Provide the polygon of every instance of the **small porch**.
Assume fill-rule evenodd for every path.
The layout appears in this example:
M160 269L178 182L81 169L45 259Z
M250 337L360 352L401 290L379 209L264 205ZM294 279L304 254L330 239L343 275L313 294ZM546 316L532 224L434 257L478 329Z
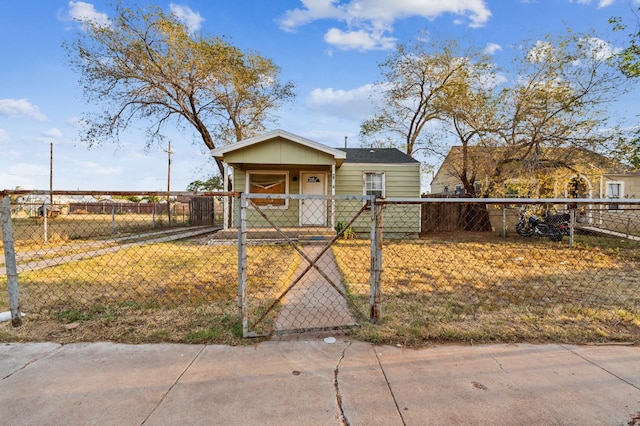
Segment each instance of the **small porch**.
M330 148L321 144L281 130L277 130L261 136L248 139L212 150L211 155L225 165L224 182L232 182L234 191L250 194L265 194L265 198L252 199L252 204L262 209L271 211L278 217L277 222L280 227L297 225L304 229L332 228L335 222L333 212L326 201L320 198L294 199L277 198L278 195L306 195L319 196L336 195L336 171L346 159L346 153L341 150ZM295 237L309 235L304 232L292 231ZM257 217L253 225L267 226ZM225 214L231 213L232 209L225 209ZM224 224L232 223L226 217Z
M321 241L326 241L331 239L336 236L336 231L329 227L291 227L281 228L282 233L272 227L252 227L247 230L247 240L285 240L282 234L283 232L288 239L304 242ZM238 236L238 228L222 229L211 236L211 240L237 240Z

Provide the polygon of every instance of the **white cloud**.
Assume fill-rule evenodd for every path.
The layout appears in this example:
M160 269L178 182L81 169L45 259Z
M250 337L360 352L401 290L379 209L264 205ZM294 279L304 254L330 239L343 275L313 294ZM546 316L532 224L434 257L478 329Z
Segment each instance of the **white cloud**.
M123 173L123 169L121 167L107 166L95 162L89 161L76 161L75 163L80 173L88 173L92 175L119 175Z
M3 156L8 160L15 160L21 157L22 157L22 153L20 151L14 150L9 150L5 152L3 152Z
M374 84L368 84L351 90L345 90L329 88L325 89L314 89L309 95L306 100L306 106L310 109L314 111L341 118L360 121L371 115L373 108L373 99L380 92Z
M487 43L484 50L486 54L491 55L495 54L498 51L502 50L502 46L498 44L494 43Z
M24 188L38 188L38 181L41 185L45 182L47 182L48 168L44 168L40 165L27 163L16 163L0 172L0 182L2 182L2 189L10 189L19 187Z
M42 136L49 138L55 139L59 139L63 136L62 132L59 129L55 128L51 128L49 129L41 132Z
M469 27L481 27L487 22L491 14L484 0L460 0L456 1L440 0L396 0L392 2L385 0L352 0L342 3L337 0L301 0L303 7L287 11L279 22L282 29L286 31L293 31L298 27L317 20L326 19L332 19L345 23L348 29L344 31L333 29L325 35L325 40L329 43L336 42L341 49L353 48L362 50L367 44L362 41L366 40L374 49L389 48L393 39L384 36L384 32L393 31L393 24L398 20L411 17L421 17L427 19L434 19L444 14L451 14L467 18ZM383 41L383 43L371 43L371 40ZM369 33L368 38L362 33Z
M31 104L27 99L0 99L0 116L17 117L33 119L40 121L44 121L48 118L38 110L40 109L35 105Z
M5 130L0 128L0 142L9 142L10 140L9 134Z
M68 17L75 21L83 23L90 22L98 25L107 27L111 25L111 23L106 13L98 12L95 8L93 4L80 1L69 1L68 6L69 6Z
M606 60L612 57L614 54L619 53L620 49L615 49L607 42L603 40L596 37L590 37L585 39L590 49L589 54L590 52L591 56L599 60Z
M170 3L169 7L172 13L179 20L186 25L191 33L193 33L200 29L202 23L205 19L197 12L195 12L187 6Z
M325 34L324 39L327 43L336 47L342 50L350 50L352 49L364 51L371 50L384 50L392 48L395 44L395 38L385 37L380 32L376 33L368 32L364 30L352 31L344 32L336 28L332 28Z
M552 59L555 52L554 46L550 43L546 41L539 41L527 52L527 58L530 62L535 63L541 63L549 61Z
M604 8L612 5L615 1L616 0L598 0L597 3L597 8ZM594 2L592 1L594 0L577 0L577 3L580 4L588 5ZM571 3L575 2L573 1L575 0L570 0Z

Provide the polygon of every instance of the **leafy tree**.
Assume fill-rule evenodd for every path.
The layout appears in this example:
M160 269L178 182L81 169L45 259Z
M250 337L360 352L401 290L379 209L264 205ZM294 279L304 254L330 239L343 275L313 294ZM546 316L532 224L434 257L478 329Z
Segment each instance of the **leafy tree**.
M105 106L101 114L85 115L82 139L92 145L104 139L119 139L119 134L137 119L150 121L147 145L163 139L162 128L170 122L191 126L197 133L206 147L212 150L218 144L231 143L254 135L263 130L273 110L294 97L294 84L279 81L279 68L270 60L252 52L244 52L217 36L212 38L190 33L188 28L174 16L155 6L147 6L133 10L116 1L114 18L107 25L91 21L83 21L84 30L70 43L65 44L70 62L80 73L87 103ZM218 161L219 172L223 175L223 165Z
M468 66L458 72L447 86L445 91L446 95L441 102L441 106L443 118L448 124L447 130L460 142L460 149L451 150L450 155L458 158L448 163L454 166L448 172L452 175L458 177L463 185L466 194L477 195L476 181L486 171L486 151L473 149L477 145L485 145L487 137L499 127L495 113L498 108L497 103L499 99L496 95L496 88L499 82L498 71L495 66L486 55L477 55L470 61Z
M618 132L612 124L606 105L616 99L628 87L620 74L610 63L611 54L607 44L592 34L574 34L570 32L566 36L554 37L548 36L542 41L528 42L517 62L516 75L511 79L512 85L503 89L495 105L499 107L497 114L500 125L490 136L495 144L501 148L492 177L496 183L508 172L516 172L531 176L539 170L547 168L570 167L572 156L565 150L549 150L548 148L590 149L596 150L607 144Z
M635 78L640 77L640 20L637 15L634 15L635 19L635 30L629 33L628 32L629 41L629 45L615 55L614 60L616 64L625 75L630 78ZM609 21L614 31L628 31L628 26L624 21L622 17L612 17Z
M138 196L133 195L121 196L114 195L112 198L112 199L117 200L124 200L136 203L139 203L141 200L142 199Z
M213 176L208 179L204 181L200 180L196 180L188 184L186 191L199 192L201 191L206 192L218 191L223 189L223 185L222 180L219 176Z
M640 170L640 129L635 129L631 135L619 137L615 142L612 151L616 159L629 165L636 170Z
M453 40L439 40L423 37L412 45L399 45L389 58L380 65L383 78L378 84L382 91L382 98L373 117L366 120L361 124L360 135L363 140L372 140L374 145L402 146L407 155L414 156L420 149L434 151L433 143L425 129L428 123L445 119L446 113L447 97L465 77L465 73L473 66L476 55L471 52L462 55L457 42Z
M626 77L635 79L640 77L640 18L634 14L635 22L635 30L627 34L629 39L629 45L615 55L613 59L616 65ZM614 149L617 158L630 164L636 169L640 169L640 129L636 128L631 136L617 140ZM629 27L624 21L622 17L612 17L609 21L612 26L614 31L628 31Z

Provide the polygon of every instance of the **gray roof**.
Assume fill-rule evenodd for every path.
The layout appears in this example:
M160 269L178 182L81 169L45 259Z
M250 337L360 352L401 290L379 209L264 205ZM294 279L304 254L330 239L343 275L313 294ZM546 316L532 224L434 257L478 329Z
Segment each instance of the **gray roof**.
M419 163L419 161L409 156L395 148L336 148L342 151L346 152L346 157L345 162L352 163L392 164L408 164Z

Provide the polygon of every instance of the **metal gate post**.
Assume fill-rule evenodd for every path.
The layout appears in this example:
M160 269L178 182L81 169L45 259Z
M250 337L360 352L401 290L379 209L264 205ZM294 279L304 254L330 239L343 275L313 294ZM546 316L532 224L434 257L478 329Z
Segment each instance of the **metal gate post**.
M381 296L381 288L380 284L382 260L382 205L376 204L375 196L371 196L370 204L371 208L371 247L370 286L370 322L375 324L381 319L381 308L380 304Z
M570 225L569 232L569 248L573 248L574 242L574 231L576 220L575 214L576 210L575 208L571 208L570 211L570 216L569 227Z
M17 327L22 325L22 315L20 311L19 303L17 266L16 262L11 217L10 198L8 194L3 196L2 205L0 212L0 217L2 224L2 239L3 243L6 269L8 292L11 316L12 326Z
M238 307L238 314L239 318L242 322L243 332L243 337L248 337L247 290L247 231L246 220L247 200L244 193L235 197L238 208L237 214L238 222Z
M503 205L502 212L502 237L505 238L506 238L507 234L507 212L506 207L507 206Z

